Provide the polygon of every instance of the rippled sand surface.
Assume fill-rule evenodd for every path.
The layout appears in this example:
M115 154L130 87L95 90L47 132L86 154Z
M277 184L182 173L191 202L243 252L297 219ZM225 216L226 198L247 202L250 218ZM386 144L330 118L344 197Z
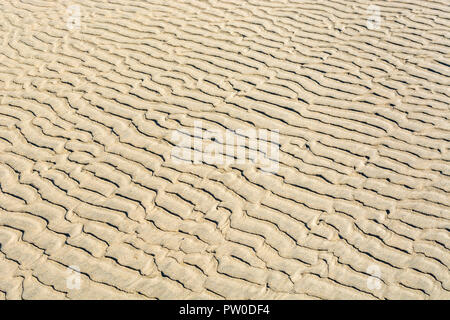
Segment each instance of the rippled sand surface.
M287 1L39 0L1 0L0 13L0 298L18 299L450 299L450 150L450 4L448 0L350 1ZM173 132L193 132L198 122L204 130L267 130L279 133L277 170L265 173L258 164L230 162L223 164L173 161Z

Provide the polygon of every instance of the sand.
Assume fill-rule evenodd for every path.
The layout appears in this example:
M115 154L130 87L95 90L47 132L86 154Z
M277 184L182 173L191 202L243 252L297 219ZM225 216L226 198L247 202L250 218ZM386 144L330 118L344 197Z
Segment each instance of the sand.
M185 0L1 0L0 11L0 299L450 299L450 152L450 5L448 0L349 1ZM205 161L203 145L192 147L191 142L230 148L223 161ZM248 155L240 162L234 151L240 149L276 164L268 169ZM252 133L265 143L273 153L269 155L251 143ZM186 158L173 150L188 151ZM189 136L187 146L178 139ZM215 129L218 137L209 140Z

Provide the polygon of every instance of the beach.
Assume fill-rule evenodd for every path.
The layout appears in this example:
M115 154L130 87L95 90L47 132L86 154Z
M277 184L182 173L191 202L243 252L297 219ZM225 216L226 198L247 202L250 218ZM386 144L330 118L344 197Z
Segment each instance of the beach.
M353 1L311 0L173 0L2 0L0 10L0 299L186 299L332 300L339 299L450 299L450 3L446 0Z

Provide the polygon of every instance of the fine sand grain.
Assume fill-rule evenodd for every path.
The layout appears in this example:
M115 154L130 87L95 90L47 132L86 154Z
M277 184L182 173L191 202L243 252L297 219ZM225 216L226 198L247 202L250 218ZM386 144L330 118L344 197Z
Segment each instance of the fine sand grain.
M70 0L0 0L0 299L450 299L450 120L450 4L448 0L403 0L381 1L357 0ZM196 163L174 157L174 132L194 135L198 123L201 131L254 132L278 132L278 142L270 142L278 151L277 168L266 173L258 163L230 161L224 164L201 161Z

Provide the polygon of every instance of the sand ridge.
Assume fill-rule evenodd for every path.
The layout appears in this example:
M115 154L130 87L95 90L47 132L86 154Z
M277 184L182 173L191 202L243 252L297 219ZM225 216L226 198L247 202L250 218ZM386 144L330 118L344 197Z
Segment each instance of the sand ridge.
M450 299L450 163L450 91L450 8L447 0L431 1L412 0L396 1L315 1L73 0L2 0L0 10L0 298L17 299ZM266 130L279 132L277 171L268 174L252 163L203 164L173 161L174 131L195 135L196 122L201 122L203 130ZM367 21L374 10L374 4L380 8L381 17Z

